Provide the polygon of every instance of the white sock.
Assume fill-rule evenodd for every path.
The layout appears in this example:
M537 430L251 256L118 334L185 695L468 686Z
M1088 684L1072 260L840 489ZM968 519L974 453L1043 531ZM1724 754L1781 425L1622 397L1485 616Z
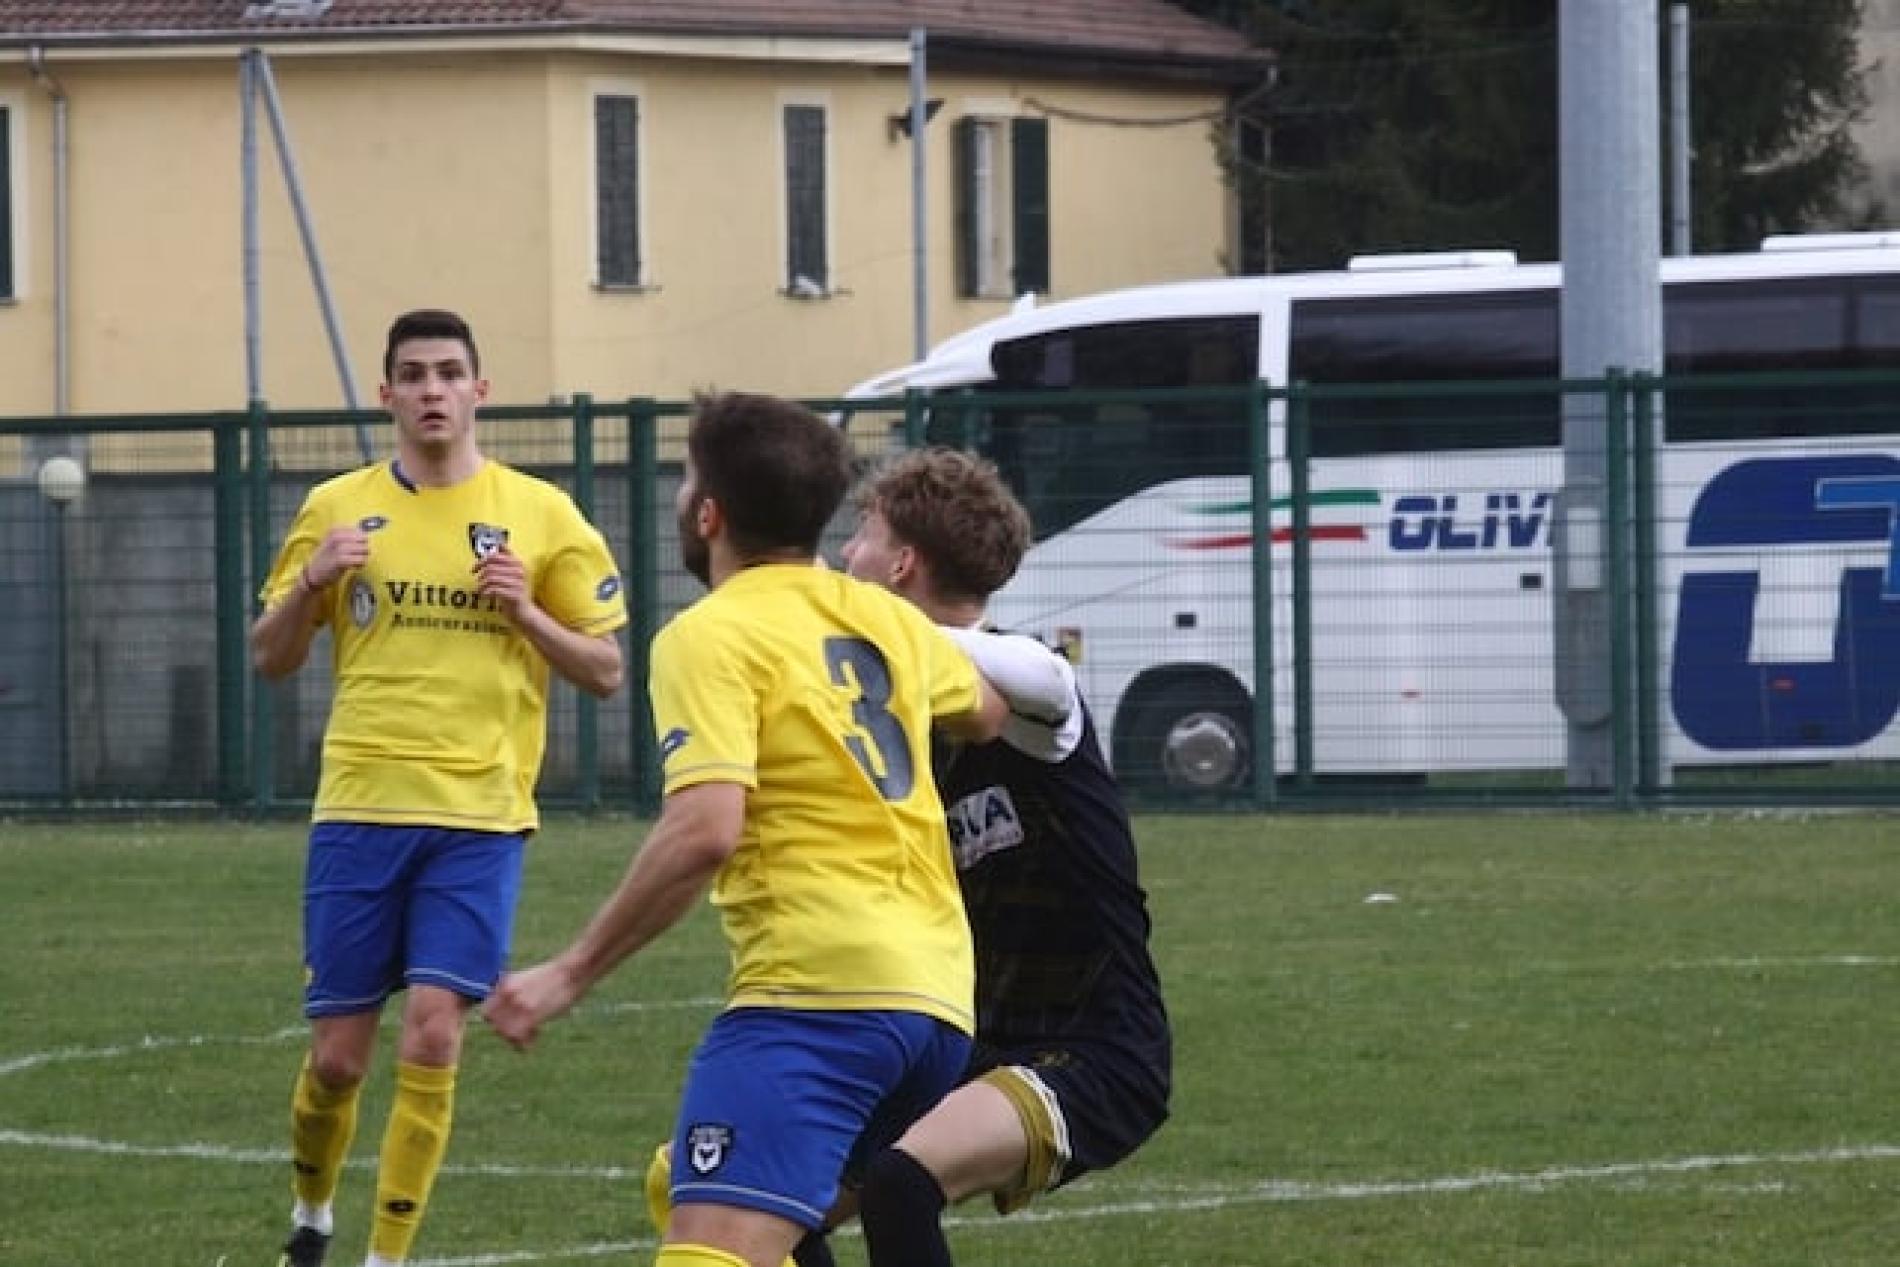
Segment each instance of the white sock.
M294 1225L301 1227L309 1227L326 1236L333 1234L333 1217L331 1205L327 1203L320 1205L310 1205L298 1199L294 1206L292 1218Z
M364 1267L403 1267L403 1260L392 1260L386 1259L372 1252L365 1259Z

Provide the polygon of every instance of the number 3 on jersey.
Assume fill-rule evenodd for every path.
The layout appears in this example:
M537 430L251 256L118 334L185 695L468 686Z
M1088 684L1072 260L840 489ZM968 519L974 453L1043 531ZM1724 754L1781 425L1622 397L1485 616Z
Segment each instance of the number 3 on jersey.
M853 718L861 732L844 736L847 749L887 801L905 800L914 786L914 764L907 736L899 719L888 710L892 687L887 661L876 644L861 638L835 637L824 640L824 652L832 681L840 687L855 687L858 694L852 705Z

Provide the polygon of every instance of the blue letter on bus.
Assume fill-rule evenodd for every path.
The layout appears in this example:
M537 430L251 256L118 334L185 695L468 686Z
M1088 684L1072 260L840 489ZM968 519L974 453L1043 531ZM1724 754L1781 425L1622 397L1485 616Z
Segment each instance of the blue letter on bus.
M1754 569L1687 572L1682 580L1671 685L1672 707L1685 734L1706 748L1724 750L1852 747L1885 731L1900 710L1900 540L1895 537L1900 508L1900 463L1883 454L1745 460L1722 471L1704 488L1691 514L1686 543L1692 552L1700 548L1832 545L1879 542L1889 547L1885 568L1842 568L1831 660L1823 663L1750 661L1755 602L1762 578Z

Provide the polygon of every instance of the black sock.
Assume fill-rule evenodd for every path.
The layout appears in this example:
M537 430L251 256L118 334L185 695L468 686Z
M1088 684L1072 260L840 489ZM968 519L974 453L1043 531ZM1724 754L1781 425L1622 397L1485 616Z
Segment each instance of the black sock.
M797 1267L836 1267L836 1263L830 1248L826 1234L822 1231L811 1231L805 1236L794 1249L793 1260Z
M932 1175L909 1154L892 1147L875 1156L867 1169L860 1196L860 1214L871 1267L953 1267L949 1247L939 1221L947 1199Z

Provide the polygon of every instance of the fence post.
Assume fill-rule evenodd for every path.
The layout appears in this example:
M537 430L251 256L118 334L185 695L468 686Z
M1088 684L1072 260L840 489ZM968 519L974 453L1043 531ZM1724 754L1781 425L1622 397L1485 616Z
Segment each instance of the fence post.
M245 730L245 695L248 673L244 552L243 434L237 419L223 416L213 424L213 501L217 748L216 799L221 806L235 806L244 797L246 739Z
M251 574L244 593L255 597L269 573L273 556L271 533L271 468L268 407L262 399L254 399L249 403L246 428L249 497ZM251 732L248 740L251 757L251 799L254 812L268 811L274 799L274 704L272 687L260 681L251 692Z
M629 400L629 548L633 574L631 579L630 696L631 745L634 804L640 812L651 814L658 810L661 789L648 684L650 669L650 644L659 627L658 554L655 526L657 519L657 403L649 397Z
M1314 781L1314 701L1313 696L1310 489L1310 384L1295 384L1289 399L1287 441L1291 521L1292 649L1294 684L1295 780L1301 790L1310 790Z
M1630 494L1629 445L1631 374L1621 369L1610 369L1605 377L1606 415L1605 455L1607 472L1605 553L1610 605L1609 624L1611 774L1613 801L1618 809L1633 808L1634 744L1635 719L1631 706L1631 640L1633 635L1630 556Z
M1631 445L1633 544L1633 588L1635 632L1635 697L1638 795L1654 798L1661 790L1664 782L1659 723L1660 677L1657 572L1657 509L1655 479L1656 408L1662 381L1652 374L1640 372L1633 376L1634 410Z
M590 523L594 521L596 498L594 448L595 435L593 401L589 393L576 393L572 399L572 455L575 501ZM587 811L598 810L601 800L598 701L586 691L577 691L576 734L580 804Z
M904 394L904 436L906 449L915 449L923 446L927 436L926 393L917 387L906 387Z
M1245 398L1249 461L1253 487L1251 499L1252 569L1254 615L1253 630L1254 694L1251 743L1254 755L1252 796L1254 809L1270 809L1277 801L1277 763L1274 741L1274 672L1271 447L1267 415L1268 385L1256 378L1250 385Z

